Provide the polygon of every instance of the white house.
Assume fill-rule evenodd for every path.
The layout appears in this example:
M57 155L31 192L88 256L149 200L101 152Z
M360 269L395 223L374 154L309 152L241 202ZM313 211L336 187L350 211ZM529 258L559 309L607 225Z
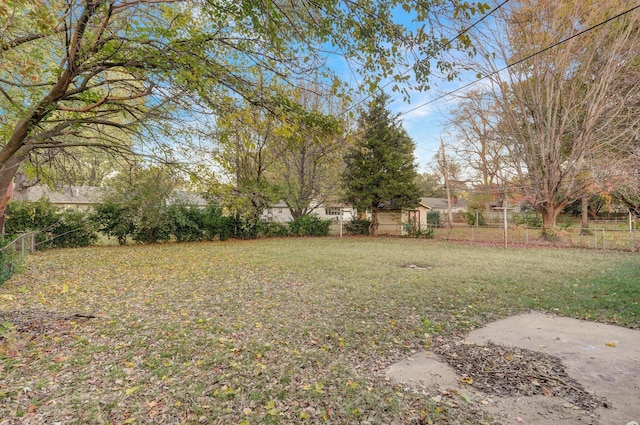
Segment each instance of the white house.
M329 204L325 206L321 204L310 213L324 220L330 219L339 223L341 216L343 221L349 221L355 218L355 210L350 206L343 204ZM262 214L261 219L268 222L285 222L292 221L293 217L290 210L284 202L281 201L265 209Z

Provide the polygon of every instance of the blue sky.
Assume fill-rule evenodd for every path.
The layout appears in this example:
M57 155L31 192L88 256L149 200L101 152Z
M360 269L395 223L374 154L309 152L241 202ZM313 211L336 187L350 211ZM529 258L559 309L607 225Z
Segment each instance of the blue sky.
M391 85L384 90L391 96L389 107L392 113L401 115L400 119L403 125L416 144L415 154L420 172L429 171L429 166L440 147L440 141L443 137L446 143L453 142L447 132L446 126L450 116L449 108L457 103L457 99L455 95L439 98L446 94L475 80L475 73L470 72L451 82L435 79L430 82L431 89L427 91L409 91L410 101L405 101L403 93L391 92ZM424 106L426 102L433 102ZM366 106L366 101L361 103Z
M448 81L444 78L432 77L429 82L430 90L422 92L414 90L409 92L410 102L405 101L403 93L390 91L393 84L383 80L380 85L391 96L389 108L393 114L401 114L402 124L416 144L415 154L420 172L427 171L440 146L440 141L443 137L446 143L454 142L446 132L446 124L450 116L449 109L458 102L455 95L443 97L445 93L451 92L476 80L476 71L461 72L461 76L453 81ZM353 69L349 69L344 61L334 57L330 62L333 69L346 81L350 83L352 87L357 88L359 83ZM397 9L398 13L395 20L410 28L416 25L402 9ZM480 31L487 25L495 25L494 17L489 17L470 31ZM472 18L473 22L481 20L482 15L477 14ZM492 7L496 5L495 1L488 0ZM465 53L461 58L464 62L468 58ZM437 69L433 60L432 59L432 69ZM468 89L478 88L475 84ZM423 106L426 102L433 102ZM360 100L355 98L356 103Z
M419 108L401 117L403 125L416 144L416 148L415 153L420 171L426 171L428 164L432 161L440 146L440 140L444 135L446 122L449 116L448 110L449 104L445 98L440 100ZM430 91L421 93L417 92L411 94L411 103L405 102L400 95L392 94L392 98L393 102L390 106L391 111L396 114L405 112L434 99L443 92L434 87Z

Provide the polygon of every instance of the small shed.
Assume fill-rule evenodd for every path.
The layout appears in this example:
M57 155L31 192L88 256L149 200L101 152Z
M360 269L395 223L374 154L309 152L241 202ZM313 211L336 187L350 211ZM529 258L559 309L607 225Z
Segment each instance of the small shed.
M408 232L408 228L421 229L427 228L427 214L432 208L421 201L415 208L410 209L406 209L395 208L391 205L385 204L381 204L379 208L372 212L372 222L377 223L374 234L381 235L405 236Z

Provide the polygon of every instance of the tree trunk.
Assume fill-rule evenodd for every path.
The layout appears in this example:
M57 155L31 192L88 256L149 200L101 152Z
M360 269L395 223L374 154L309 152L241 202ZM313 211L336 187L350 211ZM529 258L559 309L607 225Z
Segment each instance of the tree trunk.
M20 149L4 163L4 165L0 170L0 235L4 237L4 227L7 203L10 201L11 194L9 190L13 183L13 180L20 166L26 157L28 149L24 147Z
M378 236L378 229L377 212L376 210L372 210L372 218L370 228L370 234L374 236Z
M581 200L581 229L580 233L583 234L587 234L588 232L589 211L588 210L589 199L587 196L583 196Z
M543 220L542 239L548 239L546 240L554 239L556 236L553 230L556 226L557 218L563 207L547 204L540 210Z
M553 208L546 208L542 211L543 223L543 228L552 228L556 227L557 211Z

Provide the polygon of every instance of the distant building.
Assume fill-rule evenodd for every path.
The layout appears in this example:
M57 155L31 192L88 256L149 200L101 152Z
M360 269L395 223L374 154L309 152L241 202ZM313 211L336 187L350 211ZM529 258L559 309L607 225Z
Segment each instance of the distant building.
M343 221L351 221L355 216L355 212L352 207L344 204L330 204L326 205L320 205L311 212L312 215L324 220L330 219L337 222L342 218ZM289 208L284 202L280 201L264 210L261 216L261 220L268 222L285 222L292 221L293 217Z
M20 191L15 190L13 199L17 201L21 200L35 202L43 198L48 198L52 205L65 209L71 209L86 210L90 208L95 204L99 203L102 195L102 188L91 186L68 186L57 189L52 189L46 186L40 185L35 185Z
M428 220L428 213L433 212L438 212L444 217L448 212L448 204L446 198L432 198L422 197L416 208L409 208L400 209L385 205L381 205L376 213L377 217L377 235L390 235L399 236L406 235L411 228L418 229L423 229L427 228L431 225ZM466 201L459 199L452 199L452 204L451 209L452 213L463 213L467 211Z
M197 193L190 192L184 191L174 191L171 197L168 202L170 204L179 203L196 206L200 208L206 208L209 204L209 202Z
M429 207L430 211L436 211L442 214L448 214L448 205L447 198L436 198L422 197L420 203ZM452 197L452 202L451 209L452 213L458 213L467 211L467 205L465 200L456 197Z
M13 199L17 201L22 200L35 202L43 198L48 198L52 205L65 209L89 210L93 205L100 203L104 192L102 188L93 186L66 186L56 189L52 189L47 186L41 185L35 185L20 191L15 191ZM169 204L179 202L197 206L203 208L208 205L207 201L199 195L194 193L183 191L175 191L173 195L169 200Z
M407 234L411 228L416 229L424 229L428 227L428 214L431 210L430 206L420 201L415 208L398 208L391 205L380 205L380 207L376 212L377 227L376 232L377 235L385 235L402 236Z

